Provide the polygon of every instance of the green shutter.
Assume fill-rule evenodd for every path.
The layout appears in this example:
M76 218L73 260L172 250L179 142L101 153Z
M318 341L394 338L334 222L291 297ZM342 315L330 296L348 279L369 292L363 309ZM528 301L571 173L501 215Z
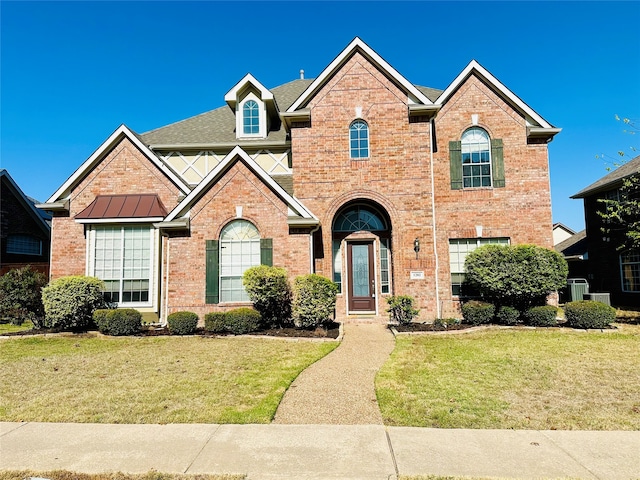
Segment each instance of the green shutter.
M503 157L503 141L500 139L491 139L492 174L493 186L495 188L500 188L505 187L504 160Z
M273 266L273 240L266 238L264 239L260 239L261 261L261 265Z
M215 304L219 303L219 240L206 240L206 297L205 304Z
M451 180L451 189L462 189L462 166L461 145L461 141L450 141L449 144L450 168Z

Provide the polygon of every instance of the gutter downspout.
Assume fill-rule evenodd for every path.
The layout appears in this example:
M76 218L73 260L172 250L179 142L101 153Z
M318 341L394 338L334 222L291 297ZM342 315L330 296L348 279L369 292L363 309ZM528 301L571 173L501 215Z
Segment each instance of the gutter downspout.
M432 206L431 204L432 216L432 223L433 243L435 263L435 290L437 306L437 314L438 318L441 318L441 308L439 292L439 265L437 247L436 222L435 209L435 192L434 169L433 121L429 121L430 153L431 186Z
M321 225L319 224L309 232L309 242L310 264L310 274L316 273L315 272L314 258L313 237L314 233L318 231L319 230Z
M170 237L166 235L166 273L165 290L164 294L165 294L165 313L164 317L161 321L161 324L166 325L168 316L168 307L169 285L170 263Z

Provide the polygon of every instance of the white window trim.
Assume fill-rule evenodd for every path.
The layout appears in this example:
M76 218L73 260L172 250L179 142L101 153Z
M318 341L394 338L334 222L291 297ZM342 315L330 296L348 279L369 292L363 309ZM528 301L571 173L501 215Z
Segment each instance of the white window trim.
M264 102L253 93L248 93L242 100L237 102L236 113L236 138L266 138L267 131L266 130L266 106ZM244 133L244 105L251 100L255 101L258 105L259 111L259 132L255 134L248 134Z
M467 255L473 251L481 246L490 244L499 245L511 245L511 239L508 237L472 237L468 238L450 238L448 242L449 248L449 282L451 295L455 298L459 298L461 296L452 293L452 289L453 283L451 278L453 274L460 274L464 275L464 272L453 271L451 267L451 249L452 241L465 240L475 240L476 246L473 250L467 253ZM507 244L495 242L480 243L482 240L501 240L506 238ZM465 260L466 262L466 255Z
M462 180L464 189L494 188L493 181L493 167L492 148L491 137L486 129L478 125L474 125L474 126L467 128L463 133L461 137L461 158L462 156L465 143L464 142L464 135L468 132L472 130L479 130L483 132L486 136L488 144L488 150L489 158L488 162L482 162L475 165L480 166L488 164L489 168L489 175L490 185L471 186L467 187L464 186L465 175L464 174L464 169L465 165L474 166L473 162L469 164L462 163ZM466 177L473 179L473 174L471 177ZM483 174L479 177L482 178Z
M154 306L158 283L157 273L159 269L158 259L156 253L158 250L158 243L160 238L158 230L149 225L150 237L149 295L149 300L145 302L117 302L118 308L149 308ZM95 276L95 255L96 233L96 229L92 224L89 228L87 237L86 260L86 275L91 276ZM133 225L116 224L111 226L123 228ZM124 261L124 256L122 255L121 261Z
M350 160L356 161L363 160L367 160L371 158L371 137L370 139L371 130L368 122L362 118L358 117L353 120L349 123L348 134L348 140L349 156ZM351 134L353 125L358 122L362 122L366 125L367 135L367 149L368 155L365 157L352 157L351 138ZM358 145L358 151L361 149Z
M622 292L627 293L636 294L640 294L640 290L631 290L625 289L624 275L623 264L623 254L620 254L619 257L620 272L620 276L621 288ZM636 264L640 263L640 262L624 262L624 264Z

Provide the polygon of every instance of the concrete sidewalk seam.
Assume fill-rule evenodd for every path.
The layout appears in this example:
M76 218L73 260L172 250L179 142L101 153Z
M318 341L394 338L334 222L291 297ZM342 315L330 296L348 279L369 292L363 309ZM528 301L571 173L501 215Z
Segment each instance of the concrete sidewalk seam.
M395 472L395 479L397 480L399 477L399 471L393 446L393 445L390 438L387 426L385 424L384 428L385 434L387 441L391 458ZM388 480L391 480L390 476Z
M546 438L558 449L563 452L570 458L578 465L584 469L595 478L599 480L606 480L601 477L591 469L578 460L571 452L564 448L549 435L544 431L540 431L541 435Z
M21 422L14 428L10 430L3 433L0 437L1 438L14 432L27 425L32 422ZM10 422L2 422L5 423L12 423Z
M211 433L200 449L193 458L183 473L188 473L191 468L198 458L202 453L207 446L211 441L221 427L222 426L221 424L217 424L216 428Z

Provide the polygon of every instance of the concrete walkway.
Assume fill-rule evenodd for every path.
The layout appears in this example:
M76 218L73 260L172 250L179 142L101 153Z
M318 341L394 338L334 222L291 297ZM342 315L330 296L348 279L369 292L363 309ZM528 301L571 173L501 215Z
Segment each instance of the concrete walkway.
M245 474L248 480L338 479L349 480L395 480L400 475L449 475L514 479L572 479L629 480L640 478L640 432L519 431L507 430L455 430L390 427L379 425L336 426L332 425L209 425L197 424L135 425L29 423L0 423L0 470L30 469L35 471L66 470L90 473L117 471L140 474L152 470L168 473Z
M393 335L385 325L377 324L361 324L345 323L343 341L338 348L302 372L286 392L275 415L274 424L319 424L352 425L383 424L375 393L374 382L376 373L388 358L394 347L395 343Z

